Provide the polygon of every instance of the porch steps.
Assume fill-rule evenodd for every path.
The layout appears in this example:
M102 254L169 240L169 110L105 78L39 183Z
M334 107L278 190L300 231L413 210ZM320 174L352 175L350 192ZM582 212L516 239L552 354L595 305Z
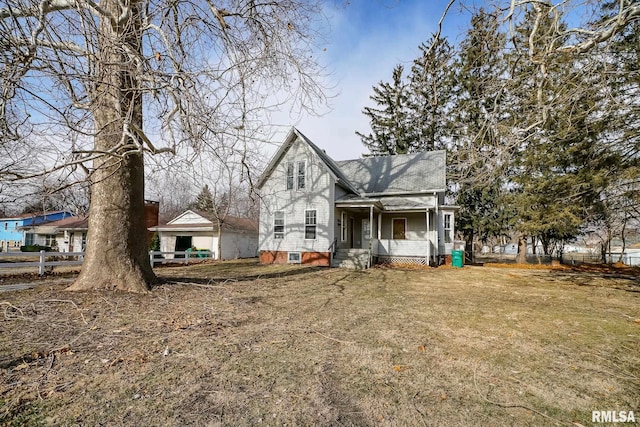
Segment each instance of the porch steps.
M338 249L335 253L332 260L331 267L358 269L365 269L370 267L370 254L368 249Z

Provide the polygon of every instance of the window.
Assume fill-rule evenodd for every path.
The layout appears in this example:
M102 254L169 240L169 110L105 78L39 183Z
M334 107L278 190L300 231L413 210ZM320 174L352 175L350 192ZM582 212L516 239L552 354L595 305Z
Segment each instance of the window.
M346 212L342 212L341 215L341 225L340 223L341 231L341 241L343 241L343 242L347 240L347 219Z
M284 211L276 211L274 214L274 239L284 239L285 218Z
M294 164L290 162L286 162L286 189L291 191L294 187Z
M55 235L45 235L45 246L51 247L54 246L54 242L56 242Z
M392 218L392 234L394 240L406 240L406 228L407 230L406 218Z
M288 262L291 263L301 263L301 253L299 252L288 252Z
M297 178L297 188L298 190L305 189L306 187L306 161L299 161L298 163Z
M452 243L453 239L452 238L452 227L451 220L452 215L450 214L445 214L444 217L444 235L445 243Z
M29 246L34 245L34 240L35 242L34 236L36 236L32 233L26 233L25 236L25 245Z
M6 221L4 224L4 230L6 231L8 227L8 223Z
M317 225L316 216L316 210L305 210L305 239L310 240L316 240L316 229Z
M86 233L82 233L82 251L84 251L86 246L86 237L87 237Z

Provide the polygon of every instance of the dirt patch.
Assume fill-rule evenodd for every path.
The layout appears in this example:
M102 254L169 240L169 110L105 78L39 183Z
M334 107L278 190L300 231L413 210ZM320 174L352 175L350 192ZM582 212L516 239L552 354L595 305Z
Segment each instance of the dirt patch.
M591 272L481 268L409 270L375 269L360 271L292 266L260 266L253 262L224 262L157 270L164 283L145 296L104 292L66 293L63 284L4 294L0 297L0 425L441 425L525 425L590 424L592 410L640 411L640 298L632 278L607 277Z

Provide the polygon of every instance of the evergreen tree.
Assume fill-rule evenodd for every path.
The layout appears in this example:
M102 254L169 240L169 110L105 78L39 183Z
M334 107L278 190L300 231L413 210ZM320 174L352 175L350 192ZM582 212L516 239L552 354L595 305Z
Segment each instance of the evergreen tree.
M457 185L455 189L456 199L461 208L458 216L457 229L463 232L469 257L473 248L473 242L477 234L484 242L488 238L507 234L511 211L503 206L504 181L503 174L509 154L509 147L505 145L499 130L506 116L504 98L504 77L506 69L504 58L505 35L499 31L498 17L481 9L471 17L471 25L460 45L460 50L454 67L456 84L451 116L454 127L454 142L450 149L449 175Z
M418 139L415 143L417 149L424 151L446 148L446 143L451 140L450 119L451 102L453 94L453 75L452 70L453 50L447 39L433 35L428 43L422 43L419 47L421 56L415 60L410 72L408 91L411 122L415 128L415 134Z
M376 103L378 108L365 107L363 113L369 117L372 133L366 134L355 132L373 155L403 154L417 151L419 147L419 137L411 121L411 114L409 100L408 85L403 76L404 69L403 65L398 65L393 69L392 83L381 82L373 88L374 94L369 98Z
M511 169L511 178L514 185L511 199L518 214L517 229L520 235L519 261L525 261L527 236L540 239L546 254L550 254L552 247L576 236L595 201L605 178L604 167L607 161L597 142L602 135L604 121L597 108L601 94L600 87L590 72L588 59L567 54L554 53L554 46L564 42L555 31L564 28L558 12L540 4L527 11L514 39L515 48L509 58L512 65L512 81L517 83L510 88L514 108L513 125L517 139L517 149Z
M204 212L211 213L215 213L216 209L213 196L207 184L205 184L198 195L194 204L194 208Z

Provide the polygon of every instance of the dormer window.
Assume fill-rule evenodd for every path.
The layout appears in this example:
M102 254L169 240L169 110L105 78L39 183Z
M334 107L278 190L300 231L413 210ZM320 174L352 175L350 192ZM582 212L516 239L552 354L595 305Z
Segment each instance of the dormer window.
M298 190L305 189L306 187L306 161L299 161L297 165L298 165L297 172L297 188Z

